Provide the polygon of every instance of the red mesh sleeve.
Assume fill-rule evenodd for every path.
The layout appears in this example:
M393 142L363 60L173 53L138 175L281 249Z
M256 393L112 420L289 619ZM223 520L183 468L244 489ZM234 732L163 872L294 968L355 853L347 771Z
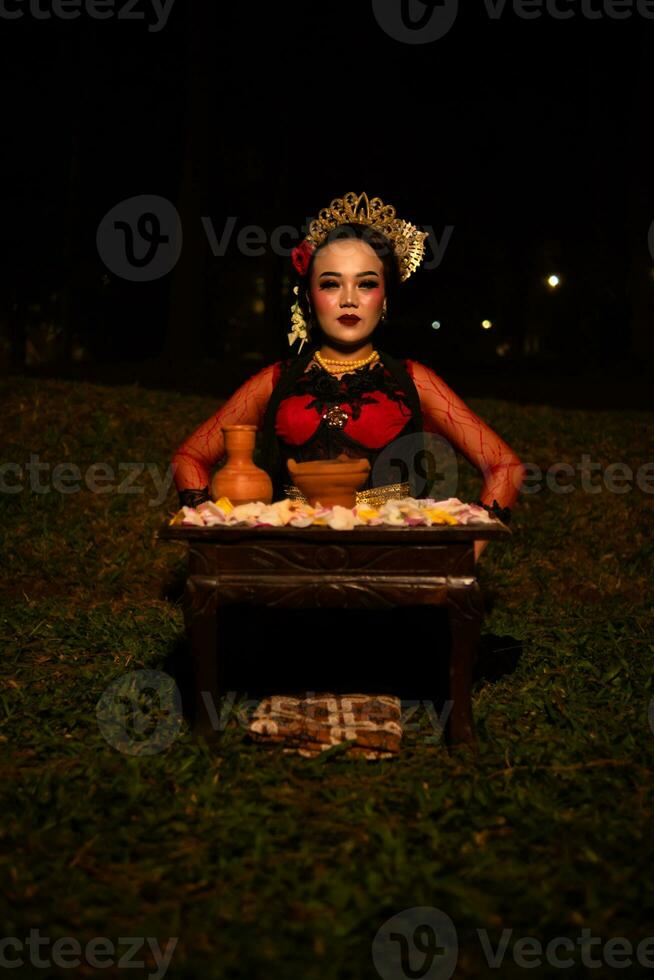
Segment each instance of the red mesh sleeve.
M228 424L252 424L261 427L266 407L279 373L280 361L261 370L239 387L217 412L195 430L179 447L172 460L174 479L178 491L191 488L198 489L209 486L211 469L217 465L225 454L224 439L221 426Z
M491 505L496 499L501 507L512 507L518 495L524 474L524 468L520 459L510 446L464 403L462 399L432 370L419 362L407 360L407 368L415 383L419 394L425 431L436 433L446 438L455 451L460 453L484 475L484 485L479 499L485 504Z

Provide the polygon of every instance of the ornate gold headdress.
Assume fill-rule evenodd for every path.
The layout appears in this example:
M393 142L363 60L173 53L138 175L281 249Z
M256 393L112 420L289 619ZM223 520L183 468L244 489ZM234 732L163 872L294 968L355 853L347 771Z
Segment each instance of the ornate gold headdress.
M379 197L369 198L365 193L359 194L350 191L342 198L332 200L328 208L321 209L317 218L310 223L307 240L315 246L320 245L331 230L342 224L351 223L367 225L381 231L391 242L398 261L402 281L406 280L419 266L424 256L425 248L424 242L429 233L420 231L412 224L396 217L396 209L391 205L385 205Z
M377 197L370 199L365 193L359 194L350 191L341 198L333 199L328 207L321 209L317 218L310 222L308 235L291 253L292 262L299 275L305 276L313 252L334 228L347 223L367 225L383 233L390 241L397 259L401 281L405 281L419 266L424 256L427 232L421 232L412 224L396 217L395 207L385 204ZM300 338L300 349L310 337L297 298L292 308L292 330L288 335L290 345ZM296 285L294 292L299 293Z

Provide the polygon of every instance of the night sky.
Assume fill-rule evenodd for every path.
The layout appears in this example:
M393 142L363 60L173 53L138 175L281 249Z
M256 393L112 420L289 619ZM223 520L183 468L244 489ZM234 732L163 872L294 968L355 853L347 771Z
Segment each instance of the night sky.
M23 16L0 19L4 104L1 304L4 344L10 344L14 367L20 370L25 341L44 319L60 327L53 357L97 364L160 358L268 359L285 353L290 262L267 247L260 258L241 254L235 237L246 225L258 225L268 243L274 229L286 224L298 229L321 207L350 190L379 196L405 218L447 240L438 267L417 272L405 286L387 348L435 363L552 361L574 371L647 361L653 350L654 280L647 236L654 217L649 98L654 22L634 9L622 21L608 16L609 3L558 3L575 14L565 21L548 14L526 20L507 2L501 17L489 17L490 3L469 3L444 36L425 44L403 43L383 30L373 3L226 5L175 0L164 26L146 0L131 8L117 0L105 21L90 16L81 2L77 20L34 16L53 7L6 0L3 9ZM151 281L133 282L107 266L96 245L99 222L120 202L139 195L160 195L178 208L183 230L182 258L170 272ZM201 219L204 215L220 235L230 217L235 228L223 256L213 256ZM544 280L554 272L562 281L555 291ZM488 332L479 326L486 317L494 324Z

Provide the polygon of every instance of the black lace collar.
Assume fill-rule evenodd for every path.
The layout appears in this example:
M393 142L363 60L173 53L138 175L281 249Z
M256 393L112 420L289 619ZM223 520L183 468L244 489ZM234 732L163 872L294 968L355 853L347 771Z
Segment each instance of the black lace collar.
M346 403L351 406L353 420L359 419L362 405L378 403L378 399L372 396L371 392L384 393L388 398L400 403L407 404L405 395L390 372L380 362L371 367L365 366L346 373L337 378L316 364L299 376L294 387L294 394L314 394L314 400L305 406L308 410L314 408L321 414L326 407Z

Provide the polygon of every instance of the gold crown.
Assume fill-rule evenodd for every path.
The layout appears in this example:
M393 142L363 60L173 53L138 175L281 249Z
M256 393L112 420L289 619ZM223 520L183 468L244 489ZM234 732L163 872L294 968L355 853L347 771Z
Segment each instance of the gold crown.
M424 256L425 248L424 242L429 233L419 231L412 223L396 218L395 207L386 205L377 197L371 199L364 193L358 195L352 191L342 197L332 200L328 208L321 209L317 218L310 222L307 240L316 246L320 245L331 230L342 224L349 223L368 225L382 232L391 242L398 261L401 280L406 280L419 266Z

